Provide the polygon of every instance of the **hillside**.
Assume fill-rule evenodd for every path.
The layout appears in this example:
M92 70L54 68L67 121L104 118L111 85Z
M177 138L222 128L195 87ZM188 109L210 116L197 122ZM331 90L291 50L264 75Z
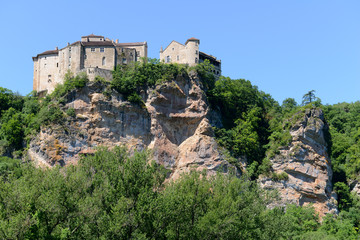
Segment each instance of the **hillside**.
M19 96L6 89L0 88L0 143L2 184L0 190L0 207L3 211L0 220L0 237L5 238L45 238L50 237L62 239L79 238L174 238L209 239L222 238L253 239L316 239L323 237L330 239L353 239L357 237L360 218L359 199L359 138L360 102L323 106L319 100L306 102L300 107L291 97L279 105L270 95L263 92L246 80L225 78L215 79L206 63L190 68L184 65L163 64L153 60L148 63L140 63L116 68L113 73L113 82L108 82L99 77L90 83L85 75L72 76L69 72L63 85L59 85L52 94L40 99L33 93L25 97Z

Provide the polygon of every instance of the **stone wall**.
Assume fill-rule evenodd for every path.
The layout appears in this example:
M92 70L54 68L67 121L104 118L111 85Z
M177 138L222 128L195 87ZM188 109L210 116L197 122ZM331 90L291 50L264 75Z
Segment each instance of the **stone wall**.
M98 76L105 78L107 81L111 81L112 79L112 71L110 70L104 69L93 67L90 68L82 69L81 72L85 72L87 75L90 81L93 81L97 75Z

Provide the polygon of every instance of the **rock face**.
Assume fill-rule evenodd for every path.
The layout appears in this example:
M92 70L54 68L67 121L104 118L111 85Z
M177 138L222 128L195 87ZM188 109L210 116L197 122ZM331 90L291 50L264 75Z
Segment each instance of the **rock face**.
M40 134L30 143L29 156L40 165L52 166L56 164L65 165L70 163L75 164L79 159L81 154L91 153L98 146L112 147L118 145L125 145L131 150L151 149L155 160L172 170L172 178L177 178L180 174L193 168L197 170L207 169L210 174L218 170L227 171L231 165L224 158L220 152L213 136L213 131L209 122L213 115L210 111L201 83L196 73L192 72L188 75L179 76L174 81L166 82L141 94L146 106L141 106L125 101L123 96L115 92L110 93L111 97L104 96L104 87L101 83L92 82L79 91L73 91L67 96L68 100L65 108L75 108L76 118L66 122L64 126L54 125L50 127L42 128Z
M328 127L324 120L323 112L319 109L308 109L303 113L298 113L305 115L297 120L290 130L292 140L290 144L280 150L280 153L271 159L272 167L273 171L278 174L284 172L288 174L288 180L274 181L268 177L261 177L260 182L261 186L266 189L278 189L280 196L280 200L274 205L283 205L290 203L302 206L303 205L312 204L320 216L330 212L337 213L336 200L336 194L332 192L332 172L330 160L327 154L327 145L325 139L325 135L328 129Z

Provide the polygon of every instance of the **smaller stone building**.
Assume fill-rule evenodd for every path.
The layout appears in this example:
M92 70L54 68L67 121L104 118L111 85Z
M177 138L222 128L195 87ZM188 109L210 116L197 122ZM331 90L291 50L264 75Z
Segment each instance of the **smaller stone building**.
M214 67L214 71L213 69L215 75L220 76L221 74L221 60L217 60L214 56L207 54L203 52L199 51L200 40L195 38L190 38L186 41L185 45L173 40L165 49L161 47L160 54L160 61L167 63L176 63L187 64L193 66L197 64L205 61L207 58Z
M69 71L76 74L85 70L91 81L97 74L108 79L112 77L111 71L113 70L115 66L129 63L133 61L139 61L142 57L147 58L147 42L119 43L118 40L114 41L101 36L91 34L91 35L81 37L81 40L68 45L61 49L55 48L55 50L46 51L37 55L36 57L33 57L34 69L33 90L40 92L52 92L58 83L62 83L65 75Z

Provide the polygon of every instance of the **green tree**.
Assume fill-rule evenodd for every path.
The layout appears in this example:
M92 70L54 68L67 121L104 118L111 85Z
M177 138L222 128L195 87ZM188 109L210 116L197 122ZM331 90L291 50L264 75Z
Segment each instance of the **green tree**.
M304 93L303 98L302 104L305 105L310 103L316 100L318 98L315 95L315 90L310 90L312 91L308 91L305 95Z

